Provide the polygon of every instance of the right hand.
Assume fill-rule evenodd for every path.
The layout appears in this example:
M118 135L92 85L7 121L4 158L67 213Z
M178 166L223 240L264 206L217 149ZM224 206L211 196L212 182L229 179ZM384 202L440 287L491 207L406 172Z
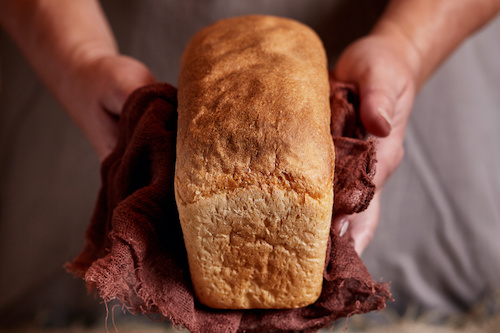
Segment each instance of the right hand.
M115 54L107 54L92 58L84 62L79 62L72 72L68 74L65 84L61 91L57 94L66 110L71 117L82 130L96 151L101 162L110 154L116 145L118 134L118 121L124 104L131 92L138 88L155 82L153 75L145 65L131 57Z

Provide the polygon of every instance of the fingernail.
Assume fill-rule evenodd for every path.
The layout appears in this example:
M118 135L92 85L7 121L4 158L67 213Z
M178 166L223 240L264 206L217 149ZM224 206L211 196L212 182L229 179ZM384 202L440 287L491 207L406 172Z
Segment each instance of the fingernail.
M342 237L346 232L349 226L349 221L346 219L340 222L341 227L341 231L340 232L339 237Z
M385 120L388 125L390 129L391 131L393 127L392 125L392 122L387 112L384 108L380 107L377 110L377 111L381 117Z

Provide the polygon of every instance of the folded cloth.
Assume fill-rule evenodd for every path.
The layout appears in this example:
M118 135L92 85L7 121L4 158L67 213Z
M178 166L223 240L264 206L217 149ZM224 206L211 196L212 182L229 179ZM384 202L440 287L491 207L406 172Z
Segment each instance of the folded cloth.
M193 293L182 234L174 197L174 176L176 133L176 89L169 84L159 83L139 89L132 94L125 105L120 122L120 132L117 147L101 166L102 186L91 222L86 233L86 244L83 250L66 268L85 280L89 290L95 290L104 301L118 299L131 313L155 314L193 332L261 332L269 330L276 332L302 331L313 332L342 317L384 308L390 295L388 285L374 282L347 237L338 237L332 229L329 241L322 294L314 304L303 308L286 310L215 310L200 304ZM332 128L337 154L335 182L335 213L349 214L366 209L374 191L373 178L375 162L373 142L363 140L365 134L361 127L352 102L357 97L348 86L332 82L331 102L334 120Z

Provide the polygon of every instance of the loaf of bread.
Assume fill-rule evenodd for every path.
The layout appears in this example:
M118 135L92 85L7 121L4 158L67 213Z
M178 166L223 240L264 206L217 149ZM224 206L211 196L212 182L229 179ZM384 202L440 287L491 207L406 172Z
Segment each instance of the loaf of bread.
M309 27L292 20L268 16L246 16L220 21L198 32L190 41L182 57L178 88L178 120L175 192L194 291L200 302L210 307L227 309L274 308L278 309L302 307L315 302L321 293L328 237L330 229L333 201L334 149L330 129L329 87L326 55L320 39Z

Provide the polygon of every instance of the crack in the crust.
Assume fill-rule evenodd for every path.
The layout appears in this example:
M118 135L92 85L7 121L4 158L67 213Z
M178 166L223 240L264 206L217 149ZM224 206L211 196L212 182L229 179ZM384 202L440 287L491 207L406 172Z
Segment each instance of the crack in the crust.
M182 187L188 187L177 193L181 201L186 204L194 203L201 199L220 194L229 193L235 190L241 190L256 186L263 190L274 189L283 189L290 190L304 197L306 195L313 199L320 200L324 195L324 188L311 188L304 179L298 178L284 170L277 170L277 172L272 174L256 173L251 174L249 171L246 176L240 173L217 178L218 187L201 188L198 186L190 184ZM175 177L177 183L181 183L180 177Z

